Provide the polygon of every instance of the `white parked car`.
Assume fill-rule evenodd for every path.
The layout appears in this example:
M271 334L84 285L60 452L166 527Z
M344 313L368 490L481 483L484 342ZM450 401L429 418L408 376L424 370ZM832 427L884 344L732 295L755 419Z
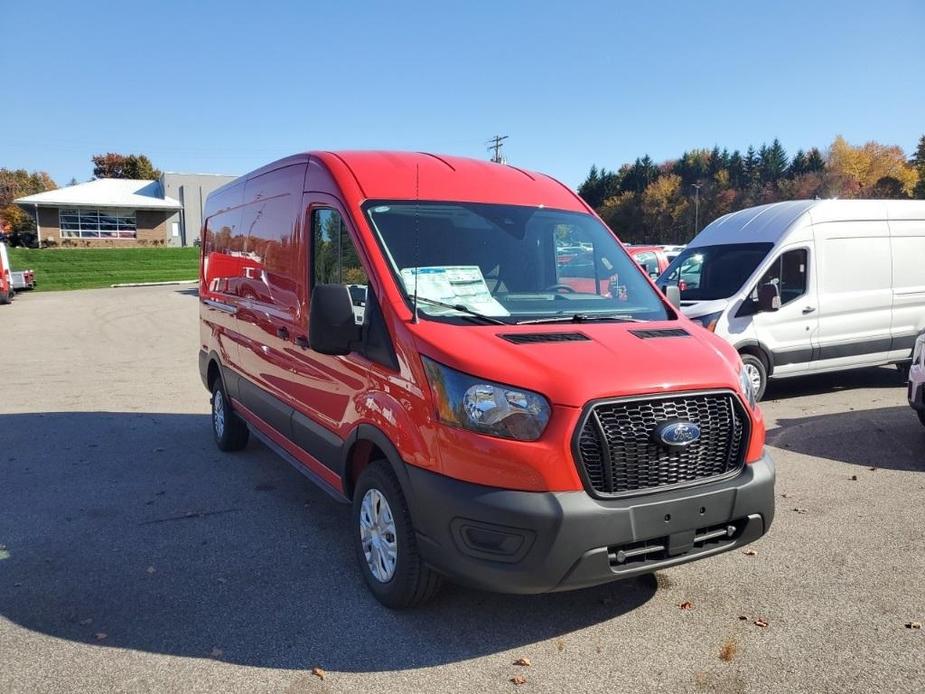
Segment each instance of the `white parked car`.
M925 332L917 337L913 353L913 361L909 372L908 395L910 406L916 411L921 422L925 426Z
M738 349L758 396L763 395L768 379L886 364L908 367L916 337L925 330L925 201L869 200L820 200L782 202L743 210L719 218L706 227L671 264L658 280L660 286L678 285L683 313L726 339Z

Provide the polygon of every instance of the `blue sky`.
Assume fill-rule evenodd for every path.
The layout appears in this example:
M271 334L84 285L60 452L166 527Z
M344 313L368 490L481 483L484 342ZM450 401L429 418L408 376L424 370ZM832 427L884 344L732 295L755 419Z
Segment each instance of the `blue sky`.
M925 130L925 2L914 0L641 2L438 2L201 2L22 2L4 4L0 72L7 77L0 102L0 166L48 170L59 184L91 177L90 155L106 151L147 153L160 169L238 174L282 156L307 149L377 148L423 150L487 158L485 141L496 133L510 135L505 151L512 164L548 172L575 187L593 163L613 168L646 152L659 162L692 147L744 147L779 137L787 150L828 145L839 132L854 144L873 139L911 150Z

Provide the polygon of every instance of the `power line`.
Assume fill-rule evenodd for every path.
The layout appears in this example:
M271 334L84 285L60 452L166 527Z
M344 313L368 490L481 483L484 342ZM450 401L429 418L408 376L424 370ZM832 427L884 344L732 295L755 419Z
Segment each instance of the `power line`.
M506 163L501 153L501 148L502 150L504 140L508 139L508 135L501 136L497 135L488 141L488 151L493 151L493 155L490 161L497 163Z

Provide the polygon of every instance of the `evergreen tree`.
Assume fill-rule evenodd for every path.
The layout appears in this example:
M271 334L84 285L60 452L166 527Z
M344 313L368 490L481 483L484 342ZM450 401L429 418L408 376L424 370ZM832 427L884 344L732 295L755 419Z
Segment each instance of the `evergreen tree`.
M759 181L759 158L755 151L753 146L749 145L743 160L743 179L742 183L743 187L751 187L757 185Z
M727 169L728 168L730 183L733 188L740 188L744 185L746 177L745 174L744 162L741 153L735 149L729 157Z
M918 177L918 181L913 190L914 197L920 199L925 199L925 134L920 139L915 153L911 159L910 162L916 170Z
M823 172L825 169L825 161L823 156L818 148L814 147L807 152L806 159L806 173L819 172Z
M763 183L775 183L782 178L787 169L788 161L786 153L779 140L775 138L770 146L762 145L760 156L760 178Z
M806 155L801 148L794 156L787 171L787 177L791 179L801 175L807 172L806 165Z

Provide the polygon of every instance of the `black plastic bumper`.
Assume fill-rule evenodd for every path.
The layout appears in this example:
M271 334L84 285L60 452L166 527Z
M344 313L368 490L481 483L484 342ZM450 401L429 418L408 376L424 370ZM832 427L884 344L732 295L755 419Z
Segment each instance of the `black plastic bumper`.
M434 568L459 582L493 591L513 593L538 593L574 589L634 576L727 551L758 539L770 528L774 513L774 464L766 454L760 461L746 466L739 476L719 482L653 494L604 501L594 499L584 492L529 492L509 491L463 482L408 465L407 496L422 555Z
M908 384L908 391L907 395L910 406L917 411L925 411L925 384L917 384L911 381Z

